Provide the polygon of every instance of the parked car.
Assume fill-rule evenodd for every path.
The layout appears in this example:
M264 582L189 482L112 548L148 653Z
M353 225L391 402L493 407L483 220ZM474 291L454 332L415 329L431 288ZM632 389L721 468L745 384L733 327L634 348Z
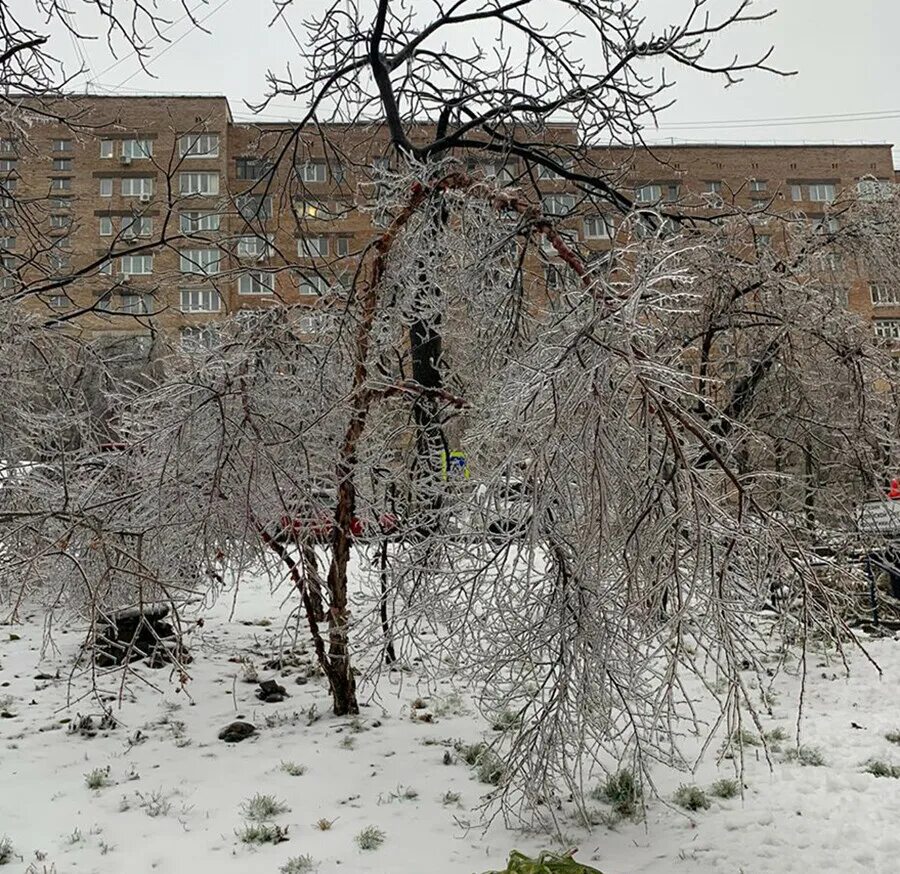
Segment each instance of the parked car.
M281 541L303 540L315 543L326 543L331 541L336 525L335 514L336 492L325 488L316 488L306 497L298 501L292 511L284 513L279 517L277 539ZM351 520L350 531L353 538L359 540L371 539L380 535L391 535L398 531L399 523L395 514L383 510L376 519L364 514L354 514Z

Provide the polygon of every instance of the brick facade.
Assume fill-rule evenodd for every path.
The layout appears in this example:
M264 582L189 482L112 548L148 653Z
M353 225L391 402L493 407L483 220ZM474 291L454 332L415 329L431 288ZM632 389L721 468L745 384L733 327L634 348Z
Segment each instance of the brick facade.
M26 118L26 136L10 134L0 142L0 166L15 183L16 210L31 209L7 230L7 256L27 261L16 266L22 280L45 282L56 273L84 271L83 279L56 294L51 288L35 305L48 314L101 304L77 322L89 331L142 333L152 322L168 330L198 329L224 312L263 306L275 300L310 304L311 328L328 290L349 280L361 252L376 232L371 204L378 173L373 168L389 154L385 135L363 127L326 126L326 136L311 129L300 134L286 125L234 123L225 97L74 97L63 99ZM890 146L767 146L681 145L652 148L651 152L621 148L590 148L583 160L624 192L637 194L649 207L670 201L702 213L730 204L783 215L823 216L830 196L855 189L861 179L895 180ZM850 306L869 317L900 319L900 301L892 294L872 292L868 283L858 278L847 285ZM583 215L561 222L589 249L606 249L608 230L597 209L586 209ZM43 229L60 249L32 257L22 225ZM560 147L561 161L576 135L571 127L549 125L542 136ZM569 195L568 182L538 177L536 196ZM113 254L129 250L134 257L99 269L111 246ZM543 281L545 266L532 258L528 272ZM275 174L267 173L267 162L280 158ZM217 272L212 273L208 260L218 253Z

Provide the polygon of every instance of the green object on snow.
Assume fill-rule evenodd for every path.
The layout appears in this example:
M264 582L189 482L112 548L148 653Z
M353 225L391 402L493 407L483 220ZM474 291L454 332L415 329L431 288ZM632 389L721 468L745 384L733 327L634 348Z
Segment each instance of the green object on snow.
M489 874L603 874L597 869L586 865L575 860L569 855L563 856L547 852L542 853L537 859L530 858L517 851L511 851L507 867L503 871L491 872Z

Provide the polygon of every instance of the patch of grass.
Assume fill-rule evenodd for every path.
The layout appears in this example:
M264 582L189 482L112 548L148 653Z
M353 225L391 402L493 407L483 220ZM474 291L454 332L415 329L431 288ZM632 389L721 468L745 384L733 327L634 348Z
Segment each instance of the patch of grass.
M590 795L594 800L601 801L608 803L616 814L623 818L631 818L638 815L642 800L642 790L633 773L630 769L622 769L614 775L610 775L603 784L591 790Z
M79 828L76 827L66 838L66 843L73 845L83 842L83 835Z
M399 786L395 792L390 793L388 797L390 801L399 800L397 801L414 800L419 797L419 793L415 788L407 786L408 787Z
M460 802L460 793L449 790L448 789L441 798L441 803L446 806L453 805L458 805Z
M140 805L149 817L154 818L162 816L166 816L171 812L172 804L168 797L161 790L157 790L150 793L146 796L140 793L136 793L140 801Z
M504 709L498 713L492 724L493 729L499 731L507 731L517 728L521 723L521 716L517 713L509 709Z
M506 774L506 766L502 759L484 742L479 742L474 744L467 744L457 743L455 747L461 759L467 764L475 768L477 779L481 782L492 785L498 785Z
M740 785L737 780L728 778L723 778L713 782L710 788L710 794L717 798L726 799L730 799L736 797L740 791Z
M892 743L900 745L900 730L895 730L885 733L885 739Z
M374 850L378 848L383 844L386 836L384 832L376 827L372 826L367 826L356 835L355 840L361 850Z
M111 785L110 774L110 767L108 766L105 768L99 768L91 771L85 775L85 781L88 788L92 790L97 790Z
M340 744L341 748L347 750L351 750L355 748L355 738L351 735L346 735L342 740Z
M900 778L900 767L878 759L869 759L864 766L864 772L872 775L876 777L885 777L897 779Z
M468 765L472 766L476 765L483 754L488 749L487 744L480 742L472 744L464 744L460 743L456 744L455 748L464 762Z
M729 738L730 745L735 746L746 746L755 747L763 745L760 738L754 733L747 729L741 728L733 732Z
M461 716L465 715L469 712L462 698L459 693L454 692L444 697L436 697L432 699L431 710L435 717L442 718L449 716Z
M0 865L5 865L11 863L14 859L15 854L11 839L7 836L3 836L0 840Z
M290 859L283 865L279 869L280 874L306 874L316 869L319 865L307 853Z
M707 810L710 806L710 801L704 790L697 786L682 784L675 792L673 798L676 804L687 810L692 811Z
M245 818L257 822L263 822L272 819L276 816L289 811L288 805L274 798L274 796L257 793L241 804L241 811Z
M280 764L280 769L290 776L302 776L306 771L306 767L297 763L289 761L282 761Z
M330 820L326 818L320 818L314 825L315 828L321 831L327 831L331 829L333 825L336 820Z
M787 761L796 762L804 766L819 767L826 765L826 760L822 751L819 747L803 745L790 749L786 753L786 757Z
M287 828L276 824L253 822L245 825L235 833L242 843L257 845L268 843L277 844L288 840Z

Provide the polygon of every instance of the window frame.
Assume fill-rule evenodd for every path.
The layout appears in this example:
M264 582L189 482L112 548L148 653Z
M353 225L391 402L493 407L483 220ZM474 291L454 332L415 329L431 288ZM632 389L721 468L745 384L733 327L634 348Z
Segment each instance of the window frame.
M183 287L179 289L179 305L181 313L210 313L222 311L222 298L217 288L205 286L196 286L192 287ZM190 299L196 295L196 303ZM186 295L188 298L186 307ZM215 301L215 307L211 306Z
M211 247L179 249L179 272L184 275L211 276L217 275L222 271L220 266L223 259L223 254L220 249ZM215 258L210 260L209 264L203 263L205 256L196 256L188 253L211 253L215 253ZM215 269L209 269L213 264ZM187 263L188 269L184 269Z
M241 272L237 278L237 292L239 296L251 296L256 297L274 294L275 290L275 274L269 271L251 270ZM251 290L247 291L242 289L245 281L249 279ZM262 290L252 290L257 287L264 289ZM260 277L264 277L266 281L262 282Z
M180 135L178 139L178 148L179 158L188 159L218 158L220 154L221 139L219 133L201 132L195 133L188 133ZM205 139L214 140L215 146L214 150L199 151L195 150L196 145ZM186 140L188 148L185 148Z

